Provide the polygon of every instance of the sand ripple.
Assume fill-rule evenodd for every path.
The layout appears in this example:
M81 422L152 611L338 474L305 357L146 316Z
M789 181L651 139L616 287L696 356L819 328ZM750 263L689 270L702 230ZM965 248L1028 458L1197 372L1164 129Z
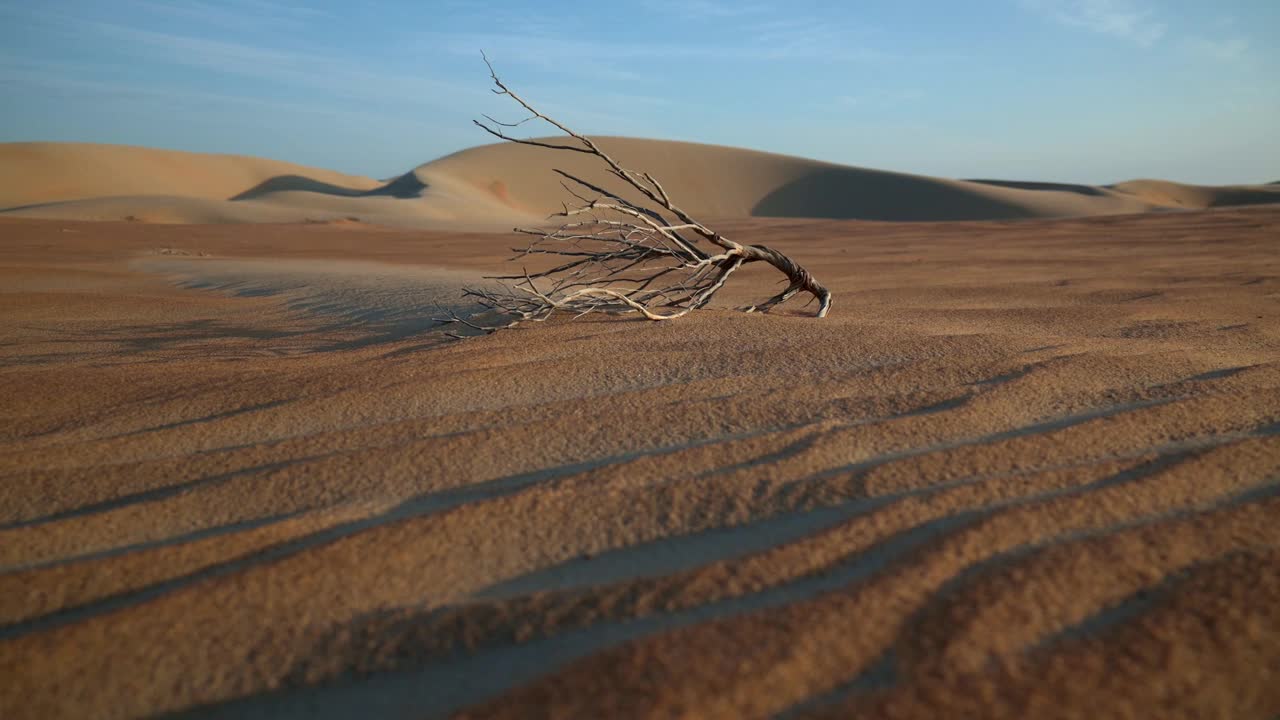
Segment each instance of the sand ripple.
M883 224L750 220L727 229L807 258L838 296L828 320L709 311L661 325L614 318L556 322L453 344L434 336L427 316L503 258L507 237L280 226L203 228L4 221L0 375L7 411L0 428L0 703L7 717L585 717L1270 717L1280 712L1280 350L1280 260L1274 251L1280 211L1264 209L1030 223ZM759 291L745 272L737 295Z

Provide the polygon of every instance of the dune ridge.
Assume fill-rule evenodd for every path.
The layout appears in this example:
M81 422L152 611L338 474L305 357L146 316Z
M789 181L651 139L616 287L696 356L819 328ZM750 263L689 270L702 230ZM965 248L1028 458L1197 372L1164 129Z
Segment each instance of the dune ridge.
M611 184L592 157L504 143L474 147L423 164L386 182L272 160L133 147L68 143L11 143L0 145L0 214L23 217L175 223L265 223L353 220L391 226L482 231L542 223L567 197L551 169L558 167L597 183ZM1156 180L1138 180L1103 186L1005 180L956 180L863 168L725 146L648 139L600 137L600 145L624 163L657 175L685 208L703 218L788 217L898 221L999 220L1109 215L1280 202L1280 187L1274 186L1195 186Z
M133 146L80 143L27 142L0 144L0 208L116 196L173 196L209 199L227 199L274 178L297 178L299 183L308 182L352 192L374 189L379 184L373 179L256 157L188 152Z
M184 152L139 147L73 143L0 143L0 215L72 220L122 220L175 224L329 222L354 220L394 226L482 229L503 228L533 219L510 211L510 207L451 179L413 170L389 182L255 157Z

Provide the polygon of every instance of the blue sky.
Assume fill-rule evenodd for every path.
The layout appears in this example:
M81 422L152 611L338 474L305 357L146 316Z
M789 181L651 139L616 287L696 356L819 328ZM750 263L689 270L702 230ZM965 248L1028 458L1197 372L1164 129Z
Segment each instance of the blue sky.
M257 155L382 177L489 139L469 122L481 112L517 119L514 110L489 93L481 48L516 90L584 132L687 140L741 146L857 165L945 176L1105 183L1144 176L1208 183L1280 181L1280 3L1275 0L880 0L847 1L659 0L599 3L543 2L218 0L0 0L0 141L39 140L90 141Z

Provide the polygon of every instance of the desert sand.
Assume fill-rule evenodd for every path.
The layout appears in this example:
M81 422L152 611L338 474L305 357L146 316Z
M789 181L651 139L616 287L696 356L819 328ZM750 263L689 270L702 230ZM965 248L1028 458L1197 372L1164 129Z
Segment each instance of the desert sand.
M477 147L429 162L390 179L378 180L270 160L131 147L69 143L0 143L0 216L172 223L231 223L353 221L400 227L461 230L505 230L516 224L535 225L560 208L566 196L551 170L559 167L599 184L608 180L592 157L506 143ZM736 148L671 141L605 137L599 143L624 164L649 170L695 215L714 218L791 217L901 221L983 220L1070 217L1280 203L1280 185L1194 186L1156 180L1137 180L1104 186L989 180L954 180L854 167Z
M1195 188L1143 180L1107 188L920 178L726 149L618 140L620 151L651 152L653 171L734 239L775 246L812 269L836 296L830 317L814 320L798 302L765 316L732 309L773 293L775 276L749 267L706 309L665 324L624 317L563 318L455 342L430 318L461 303L459 289L508 266L512 236L484 228L545 211L537 164L514 147L466 150L386 183L263 161L89 146L4 145L0 207L28 206L0 215L0 700L6 718L251 717L864 718L1273 718L1280 701L1280 207L1211 207L1275 197L1275 188ZM706 185L710 161L743 182Z

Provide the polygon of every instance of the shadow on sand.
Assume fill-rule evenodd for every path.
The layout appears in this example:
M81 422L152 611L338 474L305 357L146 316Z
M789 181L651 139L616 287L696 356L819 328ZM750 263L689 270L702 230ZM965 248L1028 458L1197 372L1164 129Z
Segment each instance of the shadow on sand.
M366 197L388 197L400 199L421 198L428 187L414 172L408 172L389 181L377 188L370 190L357 189L333 184L298 175L281 175L270 178L251 188L229 198L230 201L253 200L260 199L273 194L285 192L303 192L349 198Z

